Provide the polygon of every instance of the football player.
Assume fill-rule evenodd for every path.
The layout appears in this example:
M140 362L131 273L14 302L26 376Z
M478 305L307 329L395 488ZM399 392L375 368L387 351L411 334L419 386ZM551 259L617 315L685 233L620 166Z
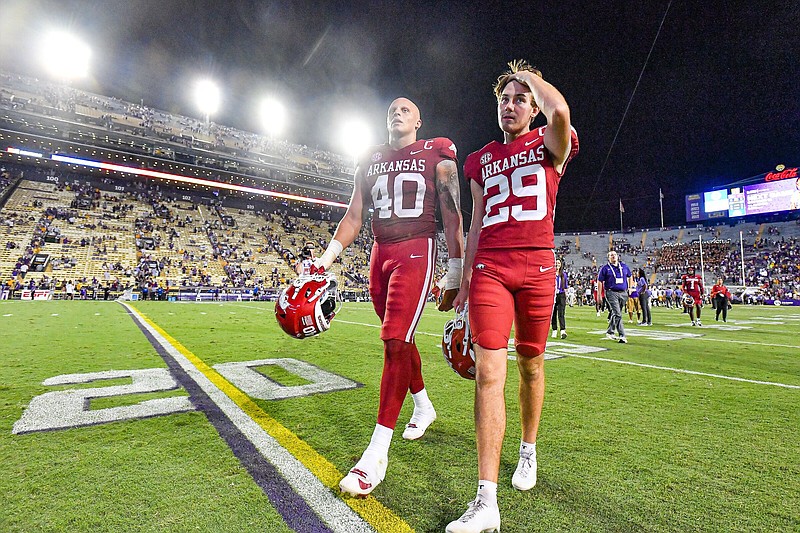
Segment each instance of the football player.
M501 451L506 425L504 390L507 371L507 349L511 327L514 323L518 370L520 375L519 398L522 431L518 464L511 483L517 490L529 490L536 484L537 470L535 446L544 393L544 354L555 293L554 216L558 186L567 164L578 151L578 138L570 123L570 110L563 96L525 61L515 61L498 79L494 89L497 100L497 118L504 137L503 143L494 141L468 156L464 166L465 176L469 181L474 203L465 259L467 266L454 304L459 311L469 298L469 320L476 357L476 381L475 414L479 477L477 495L460 518L447 525L449 533L475 533L487 530L499 530L500 524L497 490ZM532 129L531 124L541 110L548 125Z
M686 274L681 277L681 288L684 294L689 294L692 298L691 303L687 297L684 301L684 306L690 317L692 326L702 326L700 319L704 292L705 292L702 277L696 273L695 267L689 266ZM695 309L696 311L696 319L695 316Z
M407 98L398 98L391 103L387 114L388 143L370 148L357 163L353 191L349 206L324 254L315 263L316 268L328 269L343 249L355 240L366 216L372 211L372 228L375 239L371 253L369 289L375 311L381 320L381 338L384 343L384 361L377 421L370 443L361 458L340 483L343 492L358 496L368 495L384 478L388 462L388 451L396 422L406 395L410 392L414 402L413 414L403 433L403 439L420 439L437 415L424 387L419 352L414 342L414 334L430 290L436 264L435 211L438 202L441 211L449 260L444 286L446 291L460 287L463 258L463 242L456 149L454 143L447 138L417 139L417 131L422 125L419 108Z

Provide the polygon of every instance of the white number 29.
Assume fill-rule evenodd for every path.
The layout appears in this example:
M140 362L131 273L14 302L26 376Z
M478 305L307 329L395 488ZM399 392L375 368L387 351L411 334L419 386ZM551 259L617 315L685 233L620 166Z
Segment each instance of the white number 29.
M374 208L377 212L380 219L391 218L393 208L398 218L415 218L421 216L423 211L423 205L426 189L424 177L418 173L399 173L394 180L393 195L389 192L388 181L388 174L378 176L377 180L371 191ZM403 206L403 186L405 182L411 182L416 184L416 192L413 207L407 208Z
M509 180L504 174L499 174L488 179L484 182L485 210L482 228L509 220L509 215L517 221L528 221L541 220L547 215L546 186L545 171L539 163L514 169ZM536 209L524 209L521 203L499 208L495 214L490 214L495 206L502 203L508 199L509 193L521 200L530 197L536 198ZM523 185L523 179L529 176L535 176L535 183L528 185ZM488 197L488 191L494 187L498 188L498 192Z

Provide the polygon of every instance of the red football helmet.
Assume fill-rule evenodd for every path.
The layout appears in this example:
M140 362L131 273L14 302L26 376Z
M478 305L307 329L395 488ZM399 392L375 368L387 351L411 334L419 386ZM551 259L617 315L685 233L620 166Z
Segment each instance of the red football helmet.
M475 379L475 355L471 338L469 325L466 307L463 312L459 313L455 318L450 320L445 324L442 342L442 351L445 359L450 366L457 374L466 379Z
M317 335L329 329L331 322L335 315L336 301L336 280L332 275L322 274L313 274L309 276L303 276L293 281L290 286L282 291L275 306L275 311L277 320L282 329L289 335L296 338L304 338Z

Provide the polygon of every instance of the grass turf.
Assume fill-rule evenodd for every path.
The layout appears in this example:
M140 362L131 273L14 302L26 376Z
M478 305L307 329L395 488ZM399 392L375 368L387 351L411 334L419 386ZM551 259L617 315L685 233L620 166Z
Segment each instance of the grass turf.
M588 308L567 308L568 343L606 349L597 353L547 361L547 389L538 443L539 484L525 494L510 488L519 436L516 372L510 372L507 387L508 425L502 459L499 493L504 532L550 531L784 531L800 529L800 389L677 372L668 368L800 386L800 313L790 308L735 307L729 316L739 331L687 327L688 318L675 310L654 309L654 328L631 328L628 346L602 340L605 321ZM277 513L202 414L194 412L33 434L11 435L11 427L33 397L51 390L126 383L120 380L76 386L43 387L44 378L70 373L166 366L119 304L100 302L1 302L0 323L4 336L0 365L0 456L3 460L0 491L7 496L0 517L0 530L60 530L153 531L157 530L288 531ZM261 407L345 473L367 445L375 423L382 358L377 319L369 304L347 304L324 335L303 341L288 338L278 329L270 303L190 304L142 301L135 306L208 364L291 356L366 385L360 388L276 401L256 400ZM419 532L440 531L474 498L476 467L472 414L473 384L457 377L444 363L438 344L446 316L429 307L424 314L417 333L427 388L440 416L422 440L408 443L395 433L386 480L372 493ZM186 392L181 390L93 400L90 408L117 406ZM289 387L307 382L275 367L257 367L266 376ZM636 334L695 333L703 336L662 341ZM408 421L412 407L408 399L397 427ZM716 326L709 309L703 318Z

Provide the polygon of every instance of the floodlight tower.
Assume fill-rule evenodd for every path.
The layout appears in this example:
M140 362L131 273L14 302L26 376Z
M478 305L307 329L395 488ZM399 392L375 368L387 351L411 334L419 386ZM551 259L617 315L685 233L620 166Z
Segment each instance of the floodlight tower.
M366 149L372 144L374 138L373 133L367 123L359 119L351 119L343 123L339 133L338 140L342 149L355 160Z
M276 99L271 97L263 100L260 109L260 115L264 129L270 137L274 139L282 134L285 128L286 122L286 110L284 105Z
M87 44L74 35L63 31L54 30L45 34L39 49L40 59L44 67L49 74L59 81L67 83L75 79L82 78L88 75L91 50Z
M207 130L210 125L210 116L214 114L218 111L221 97L219 87L211 80L204 79L197 82L195 86L195 100L198 107L204 118Z

